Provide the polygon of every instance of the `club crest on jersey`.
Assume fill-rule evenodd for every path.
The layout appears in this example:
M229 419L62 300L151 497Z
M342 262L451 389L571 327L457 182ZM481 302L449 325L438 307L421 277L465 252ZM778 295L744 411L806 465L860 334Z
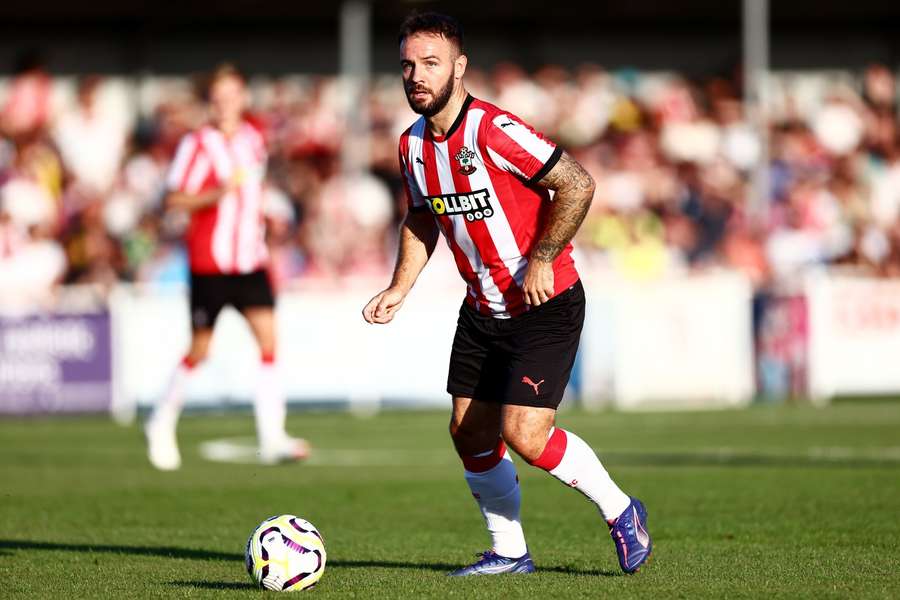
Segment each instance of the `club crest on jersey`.
M437 216L445 216L464 215L467 221L472 222L479 221L493 216L494 212L490 202L490 194L487 188L467 193L461 193L427 197L426 201L430 211Z
M477 155L466 147L466 146L462 146L454 157L459 164L459 172L464 175L470 175L477 170L473 163L473 159Z

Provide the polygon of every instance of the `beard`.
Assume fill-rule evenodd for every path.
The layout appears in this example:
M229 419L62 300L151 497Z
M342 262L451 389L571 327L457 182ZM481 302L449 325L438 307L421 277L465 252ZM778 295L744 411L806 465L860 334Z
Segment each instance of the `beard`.
M435 95L433 91L426 88L418 88L414 86L407 86L406 95L409 106L416 113L424 116L428 118L432 117L442 111L448 103L451 97L453 90L453 76L451 74L446 83ZM433 98L431 102L427 102L420 104L416 104L411 96L416 90L421 91L423 90L432 94Z

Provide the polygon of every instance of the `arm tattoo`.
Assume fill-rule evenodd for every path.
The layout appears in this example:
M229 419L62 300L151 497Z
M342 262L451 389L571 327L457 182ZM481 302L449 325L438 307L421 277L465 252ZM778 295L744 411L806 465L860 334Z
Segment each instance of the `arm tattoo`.
M562 252L578 230L590 206L595 187L594 181L581 165L568 154L564 152L559 161L544 178L539 181L539 185L556 191L547 224L531 252L531 258L542 261L551 262Z

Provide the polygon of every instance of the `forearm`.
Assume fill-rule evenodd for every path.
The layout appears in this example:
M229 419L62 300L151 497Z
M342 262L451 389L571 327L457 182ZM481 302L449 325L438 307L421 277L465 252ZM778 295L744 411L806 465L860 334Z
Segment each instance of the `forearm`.
M532 248L531 259L547 262L554 261L572 240L584 219L591 204L595 187L594 181L577 162L565 153L557 166L542 180L541 184L556 191L545 227Z
M533 247L530 258L546 262L553 262L562 252L574 237L585 217L590 206L592 195L578 194L567 195L557 192L546 226Z
M436 246L438 234L434 220L430 213L415 213L409 212L400 230L400 240L397 259L390 287L399 289L406 293L412 288L417 278L427 263Z

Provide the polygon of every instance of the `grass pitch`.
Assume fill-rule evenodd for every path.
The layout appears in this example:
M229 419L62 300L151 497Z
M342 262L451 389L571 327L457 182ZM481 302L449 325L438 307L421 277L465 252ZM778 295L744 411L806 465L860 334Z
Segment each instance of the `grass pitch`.
M900 598L900 402L840 404L826 409L760 407L741 412L661 414L562 413L558 422L591 442L623 489L645 500L655 547L653 561L635 576L621 576L605 525L587 500L542 472L516 461L523 486L523 522L538 574L449 580L445 575L489 544L446 433L446 415L435 413L383 413L366 419L343 414L294 414L289 429L308 438L320 452L308 463L273 467L209 462L198 455L201 441L252 436L254 424L248 415L185 417L179 429L185 466L177 473L157 473L146 462L139 428L122 428L103 418L0 421L0 595L4 598L257 598L263 593L252 586L243 568L243 546L254 525L271 514L294 513L310 520L323 532L329 556L325 575L311 596L317 598L778 598Z

